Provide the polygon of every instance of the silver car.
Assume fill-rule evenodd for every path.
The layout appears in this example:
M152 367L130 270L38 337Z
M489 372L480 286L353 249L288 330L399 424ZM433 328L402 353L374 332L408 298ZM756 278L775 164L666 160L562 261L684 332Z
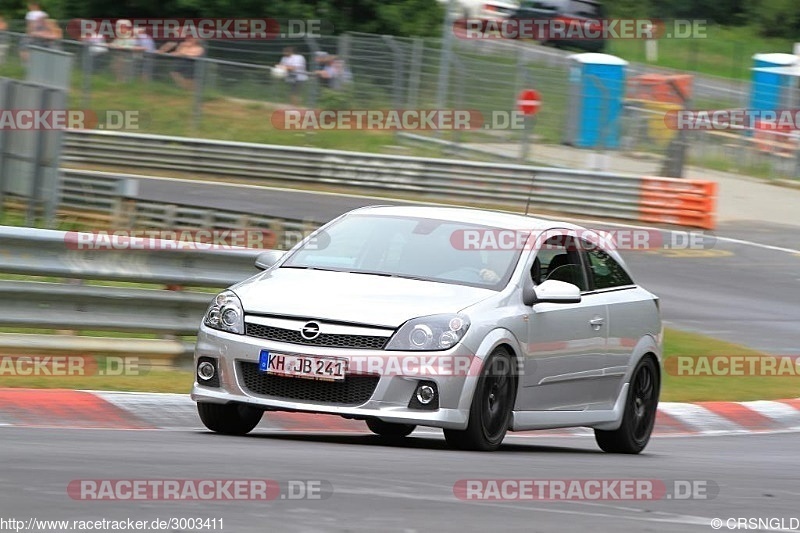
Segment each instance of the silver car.
M662 332L658 298L634 282L619 254L594 232L572 224L510 214L464 208L375 206L353 210L325 225L287 253L265 251L255 262L264 271L217 295L209 307L199 331L195 357L196 379L192 393L204 425L218 433L243 435L255 428L266 410L333 414L366 421L371 431L386 438L402 438L419 426L443 428L447 444L460 449L495 450L508 432L581 426L593 428L600 447L607 452L638 453L647 445L654 424L661 382Z

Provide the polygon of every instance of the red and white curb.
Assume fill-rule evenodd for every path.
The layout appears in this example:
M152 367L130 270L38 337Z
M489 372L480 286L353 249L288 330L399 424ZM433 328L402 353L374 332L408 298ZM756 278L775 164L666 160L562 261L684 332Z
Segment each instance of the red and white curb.
M0 427L51 427L125 429L131 430L142 429L201 429L202 425L198 417L195 404L188 395L178 394L37 389L0 389ZM655 431L655 435L720 435L800 431L800 399L771 401L675 403L671 402L660 402ZM309 433L369 433L364 423L331 415L275 412L265 414L258 429L273 431ZM511 436L565 436L588 435L592 432L585 428L512 433Z

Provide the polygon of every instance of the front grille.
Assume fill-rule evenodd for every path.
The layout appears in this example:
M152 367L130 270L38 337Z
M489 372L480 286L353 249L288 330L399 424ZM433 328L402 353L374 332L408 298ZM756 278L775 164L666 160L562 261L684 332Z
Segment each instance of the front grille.
M343 381L331 382L273 375L260 372L258 363L240 362L240 369L244 388L249 392L259 395L283 399L345 405L360 405L366 403L371 397L381 376L348 375Z
M254 337L293 344L327 347L362 349L383 349L389 337L358 335L336 334L327 334L323 333L314 339L308 340L302 337L299 331L252 323L245 323L246 335Z

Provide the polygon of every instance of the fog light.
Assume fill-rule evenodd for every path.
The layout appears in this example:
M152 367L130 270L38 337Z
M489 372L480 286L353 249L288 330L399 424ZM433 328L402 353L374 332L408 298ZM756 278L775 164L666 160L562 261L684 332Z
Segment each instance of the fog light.
M436 394L434 388L429 385L423 385L418 388L416 393L416 397L420 404L427 405L431 403L435 398Z
M205 381L211 380L215 376L216 370L213 364L207 361L203 361L198 365L197 374L199 378Z

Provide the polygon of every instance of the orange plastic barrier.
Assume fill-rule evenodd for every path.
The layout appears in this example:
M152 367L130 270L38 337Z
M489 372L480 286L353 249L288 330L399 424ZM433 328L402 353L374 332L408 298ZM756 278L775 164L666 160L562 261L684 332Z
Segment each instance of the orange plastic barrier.
M658 177L644 177L641 184L640 207L640 220L647 222L673 224L714 230L716 222L716 200L718 187L716 182L708 181Z
M667 75L653 74L645 74L629 78L628 83L627 97L631 98L665 103L682 104L691 97L692 92L693 76L686 74Z

